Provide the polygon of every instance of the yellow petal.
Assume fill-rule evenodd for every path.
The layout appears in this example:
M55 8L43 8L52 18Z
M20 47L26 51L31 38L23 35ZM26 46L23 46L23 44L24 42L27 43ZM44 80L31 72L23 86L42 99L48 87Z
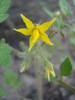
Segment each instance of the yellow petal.
M19 32L24 35L29 36L30 34L30 30L29 30L25 28L21 28L17 29L13 29L17 32Z
M22 19L25 24L26 24L27 28L32 29L34 26L32 22L26 17L22 14L20 14Z
M48 35L47 34L42 32L41 34L40 32L40 39L51 46L53 46L53 44L48 37Z
M39 38L39 32L36 28L33 32L31 37L30 38L30 44L29 51L30 51Z
M56 20L56 18L55 18L52 20L44 23L39 26L40 31L44 32L48 30L48 29Z

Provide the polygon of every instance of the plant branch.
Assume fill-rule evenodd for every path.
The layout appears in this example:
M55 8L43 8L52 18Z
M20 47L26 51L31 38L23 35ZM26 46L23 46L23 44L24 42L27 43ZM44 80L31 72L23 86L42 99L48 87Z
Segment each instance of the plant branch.
M67 83L62 80L60 80L56 79L57 82L62 86L67 89L71 91L75 94L75 87Z

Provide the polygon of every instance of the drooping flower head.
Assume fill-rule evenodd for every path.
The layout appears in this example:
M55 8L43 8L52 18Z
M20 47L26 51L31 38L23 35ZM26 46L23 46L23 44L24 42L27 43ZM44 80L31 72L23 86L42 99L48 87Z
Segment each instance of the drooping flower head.
M53 67L53 65L52 64L48 65L50 64L46 64L45 69L45 75L48 80L49 81L56 77L55 74Z
M34 45L38 40L40 37L41 40L47 44L49 44L51 47L53 44L48 37L46 33L45 33L48 29L56 20L56 18L52 19L54 20L48 21L40 25L33 24L29 19L22 14L20 14L23 21L26 25L26 28L24 28L14 29L14 30L23 34L23 35L30 36L29 45L29 52L31 50Z

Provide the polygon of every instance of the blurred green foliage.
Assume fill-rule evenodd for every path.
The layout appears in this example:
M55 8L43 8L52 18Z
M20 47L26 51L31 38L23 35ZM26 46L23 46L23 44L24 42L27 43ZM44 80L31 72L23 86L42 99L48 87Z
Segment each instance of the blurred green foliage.
M5 39L1 39L0 42L0 64L2 68L3 66L4 70L3 76L4 84L5 84L9 86L12 86L14 90L18 88L22 85L22 81L19 79L17 74L12 70L10 66L11 66L11 48L5 41ZM8 8L10 7L10 0L0 0L0 23L1 23L7 19L8 15L7 10L8 12ZM0 89L0 97L1 97L7 94L7 92L6 94L1 86Z
M4 96L5 94L5 93L2 87L0 85L0 97Z
M54 15L54 13L50 11L47 7L43 6L43 9L48 16L52 18Z
M70 16L71 10L71 8L68 2L68 0L59 0L59 4L61 11L61 13L62 11L65 16Z
M1 65L7 68L10 67L11 61L11 50L10 46L6 43L5 44L5 40L3 39L1 40L0 41L0 65Z
M75 46L75 24L72 24L71 29L70 27L69 37L70 43Z
M0 0L0 23L1 23L6 20L8 16L7 12L9 7L10 7L10 0Z
M9 86L13 87L14 90L18 88L22 85L22 81L19 79L17 74L12 70L10 66L11 66L11 47L6 43L4 39L0 40L0 63L1 67L5 68L4 69L4 72L2 78L3 76L4 83ZM6 94L1 86L0 91L0 96L2 96L6 95Z
M18 75L11 70L12 69L8 69L4 72L3 76L4 82L9 86L11 86L15 89L19 88L22 84L21 80L18 79Z
M71 0L73 1L73 5L75 6L75 0Z

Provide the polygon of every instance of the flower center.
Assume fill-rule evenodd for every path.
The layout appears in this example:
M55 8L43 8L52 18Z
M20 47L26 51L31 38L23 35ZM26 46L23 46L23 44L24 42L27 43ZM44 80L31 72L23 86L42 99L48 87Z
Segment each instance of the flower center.
M35 24L35 28L38 29L39 25L37 24Z
M35 30L35 35L37 30L39 32L38 24L35 24L35 26L32 30L32 34Z

